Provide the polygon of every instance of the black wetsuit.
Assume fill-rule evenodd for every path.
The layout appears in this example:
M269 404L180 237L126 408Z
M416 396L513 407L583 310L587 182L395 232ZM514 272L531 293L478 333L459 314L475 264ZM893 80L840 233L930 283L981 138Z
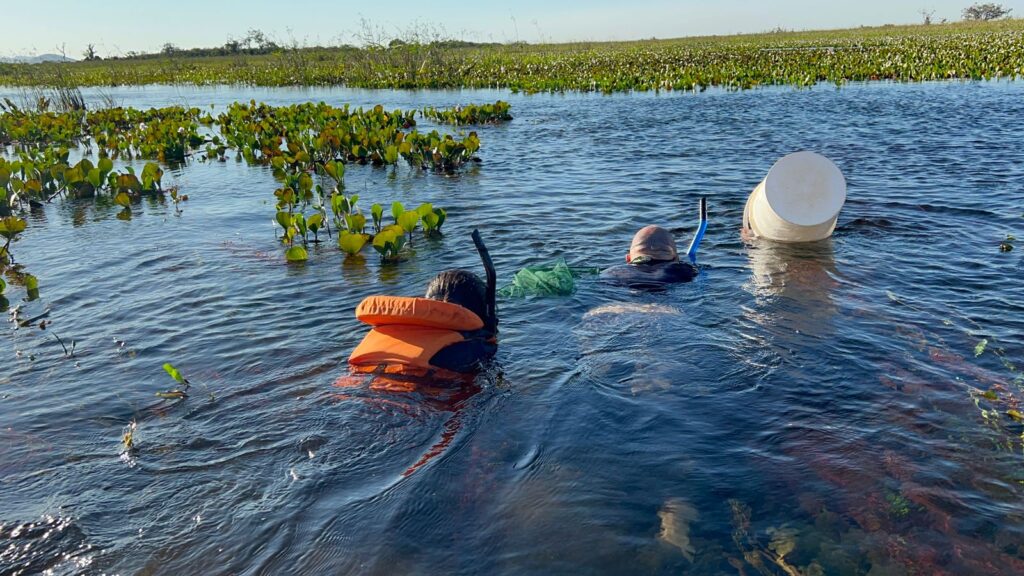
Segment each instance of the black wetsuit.
M690 282L697 274L696 267L688 263L676 261L650 261L650 262L626 264L612 267L602 272L601 278L615 284L643 290L654 290L663 289L672 284Z
M478 335L467 335L466 340L448 345L433 355L429 362L432 366L459 373L470 373L475 371L481 363L494 356L498 346L493 340L489 340L486 334L482 333Z

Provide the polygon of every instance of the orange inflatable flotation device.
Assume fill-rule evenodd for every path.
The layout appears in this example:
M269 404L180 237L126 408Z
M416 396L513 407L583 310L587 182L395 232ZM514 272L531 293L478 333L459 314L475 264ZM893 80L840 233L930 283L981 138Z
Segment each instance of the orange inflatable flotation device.
M383 296L370 296L356 308L356 318L373 327L349 357L349 363L357 368L374 368L387 365L389 371L410 372L414 373L441 369L430 364L430 359L445 347L466 340L464 333L480 330L484 327L484 321L475 313L457 304L422 298Z
M496 273L488 251L478 231L474 229L472 237L484 265L487 277L485 297L486 304L483 317L465 307L449 302L424 298L381 296L371 296L362 301L356 309L356 318L371 326L371 330L350 355L349 362L354 372L384 376L435 377L448 380L464 379L470 375L460 370L474 363L476 353L482 359L493 355L496 341L498 319L495 299L496 289ZM450 370L430 363L446 347L464 342L470 343L467 361L449 365ZM411 385L399 379L395 381L402 387ZM476 349L471 348L475 344L484 344Z

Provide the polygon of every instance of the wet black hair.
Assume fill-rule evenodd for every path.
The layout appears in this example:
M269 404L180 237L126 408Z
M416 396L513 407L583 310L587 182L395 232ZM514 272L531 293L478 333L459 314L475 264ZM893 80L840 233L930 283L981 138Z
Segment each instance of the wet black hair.
M429 299L448 302L462 306L473 312L486 321L487 306L486 285L478 276L468 271L459 269L451 269L438 274L428 285L425 297Z

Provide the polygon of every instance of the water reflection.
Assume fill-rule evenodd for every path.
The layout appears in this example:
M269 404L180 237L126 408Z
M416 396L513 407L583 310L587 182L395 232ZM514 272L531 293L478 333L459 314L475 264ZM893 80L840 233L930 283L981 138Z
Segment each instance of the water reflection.
M812 243L788 244L759 239L746 245L747 256L751 272L750 278L744 287L754 295L758 308L750 313L751 319L764 326L775 326L807 335L823 337L829 335L834 328L833 318L838 309L832 295L838 286L833 240L829 239Z

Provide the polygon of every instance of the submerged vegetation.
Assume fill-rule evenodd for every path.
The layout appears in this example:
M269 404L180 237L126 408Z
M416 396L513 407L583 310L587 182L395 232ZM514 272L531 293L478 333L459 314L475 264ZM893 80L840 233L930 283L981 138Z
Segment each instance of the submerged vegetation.
M1024 20L910 26L889 26L818 32L777 32L764 34L626 42L527 45L523 43L480 45L441 39L370 43L364 48L283 48L278 46L255 54L239 51L223 56L190 57L174 49L152 57L45 64L0 64L0 85L49 86L57 70L70 86L142 85L155 83L276 85L343 85L372 88L498 88L529 92L574 90L611 92L635 90L689 90L717 86L740 89L783 84L799 86L869 80L920 81L926 80L1012 78L1024 74Z

